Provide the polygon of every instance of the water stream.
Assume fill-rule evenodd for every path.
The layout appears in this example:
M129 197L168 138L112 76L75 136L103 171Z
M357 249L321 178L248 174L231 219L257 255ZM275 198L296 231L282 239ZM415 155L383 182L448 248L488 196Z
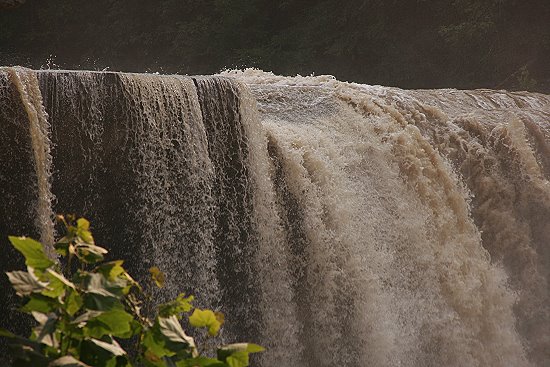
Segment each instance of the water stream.
M330 76L283 77L256 70L232 71L209 77L166 76L96 72L36 71L4 67L0 71L0 122L5 126L0 157L20 161L26 164L2 164L0 177L29 177L36 182L28 187L0 187L10 197L21 195L21 207L10 201L11 209L24 212L47 244L53 236L51 217L54 212L74 212L91 219L96 240L110 248L113 258L125 258L135 277L144 279L150 266L158 266L168 274L167 288L154 292L159 302L180 292L196 294L198 305L224 311L227 323L221 334L225 341L254 340L269 350L254 360L257 366L547 366L550 359L550 95L486 90L410 90L339 82ZM26 153L7 158L16 148L8 132L28 128ZM11 228L10 206L0 206L0 228ZM20 173L32 162L36 176ZM11 326L14 318L4 317L0 326ZM3 269L11 269L10 258L2 259ZM3 305L11 304L11 295L0 298ZM32 192L36 200L24 200Z

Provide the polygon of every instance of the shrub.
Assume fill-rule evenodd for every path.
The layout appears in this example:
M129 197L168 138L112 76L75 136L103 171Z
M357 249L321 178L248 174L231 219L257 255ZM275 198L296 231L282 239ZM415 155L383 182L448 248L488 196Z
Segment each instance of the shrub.
M186 334L182 326L182 321L191 327L201 329L205 339L216 337L224 321L223 314L192 307L193 296L181 294L171 301L158 306L155 318L150 318L142 314L141 308L147 297L142 287L125 271L122 260L103 262L107 250L95 244L90 228L90 224L86 219L58 216L67 233L54 244L56 252L62 257L63 266L47 257L42 244L27 237L9 237L10 242L25 258L28 271L15 271L7 273L15 292L25 301L20 311L32 315L38 324L27 339L0 328L0 335L11 339L13 366L52 367L126 367L131 366L164 367L244 367L249 365L249 353L260 352L264 348L250 343L241 343L215 347L199 348L192 337ZM158 268L151 268L152 280L160 287L164 286L164 275ZM122 339L126 340L130 354L118 343Z

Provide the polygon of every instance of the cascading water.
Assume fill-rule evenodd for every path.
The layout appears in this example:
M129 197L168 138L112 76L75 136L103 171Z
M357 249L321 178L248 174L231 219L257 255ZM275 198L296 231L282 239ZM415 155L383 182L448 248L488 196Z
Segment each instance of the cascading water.
M4 247L6 234L41 234L46 243L53 233L49 218L52 212L75 212L92 220L97 241L110 247L113 258L123 258L139 279L153 264L168 272L168 286L154 295L158 301L181 292L196 294L200 305L224 311L228 321L222 333L226 341L253 340L269 349L255 361L258 366L544 366L550 364L550 97L542 94L444 90L411 91L338 82L330 77L280 77L259 71L229 72L213 77L158 76L138 74L50 71L35 72L18 68L0 68L0 144L1 240ZM3 271L17 266L10 251L2 261ZM1 327L13 327L15 317L11 312L1 318ZM3 307L14 304L10 294L0 298Z
M41 93L39 89L38 81L35 74L26 70L18 68L11 68L7 70L11 82L15 87L23 105L28 118L28 128L33 154L36 178L37 194L37 202L35 207L36 215L35 223L40 230L40 241L46 245L46 254L53 259L56 257L55 252L52 247L54 241L53 236L53 215L51 206L52 198L50 187L49 177L51 174L51 162L49 134L49 127L46 114L43 106Z

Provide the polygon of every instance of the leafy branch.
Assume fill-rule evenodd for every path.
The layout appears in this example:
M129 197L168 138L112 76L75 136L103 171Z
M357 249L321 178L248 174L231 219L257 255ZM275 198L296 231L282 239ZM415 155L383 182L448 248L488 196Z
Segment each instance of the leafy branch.
M84 218L58 216L58 221L64 225L66 234L55 243L55 250L64 260L64 267L48 258L41 243L26 237L9 237L11 244L25 257L26 271L14 271L7 274L16 294L24 300L20 311L32 315L37 323L28 339L0 328L0 337L9 338L12 342L13 367L31 366L36 367L126 367L138 365L149 367L245 367L249 365L249 354L264 351L262 347L247 342L216 347L214 353L207 354L210 348L198 348L193 337L186 334L180 321L185 318L191 327L204 330L209 340L217 336L224 321L223 313L193 308L193 297L181 294L171 301L157 306L157 314L152 320L141 313L141 306L147 297L142 288L126 271L121 260L104 262L104 256L109 252L104 248L96 245L90 229L90 223ZM165 275L157 268L151 268L150 273L155 284L161 288L164 284ZM133 344L134 352L131 356L118 342L122 339L128 339Z

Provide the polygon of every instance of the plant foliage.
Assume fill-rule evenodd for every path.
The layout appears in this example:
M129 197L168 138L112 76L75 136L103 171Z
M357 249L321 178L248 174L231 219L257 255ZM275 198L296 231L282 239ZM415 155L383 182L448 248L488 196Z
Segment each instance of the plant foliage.
M185 332L182 323L198 329L204 329L205 339L217 336L224 321L223 314L209 310L200 310L192 305L193 297L181 294L171 301L158 306L155 318L148 318L140 312L143 302L146 297L141 286L128 274L120 260L103 262L108 250L95 244L90 228L90 224L87 219L57 216L66 229L66 235L57 241L54 247L63 260L63 270L58 262L48 258L41 243L26 237L9 237L10 242L25 258L28 271L15 271L7 273L10 281L18 296L22 297L24 301L20 311L32 315L37 323L27 339L0 328L0 336L11 339L13 366L52 367L124 367L133 366L162 367L244 367L249 365L249 354L263 351L262 347L249 343L232 344L204 350L197 346L194 339ZM151 268L152 281L159 287L163 286L165 275L157 268ZM128 353L118 342L125 338L133 353Z

